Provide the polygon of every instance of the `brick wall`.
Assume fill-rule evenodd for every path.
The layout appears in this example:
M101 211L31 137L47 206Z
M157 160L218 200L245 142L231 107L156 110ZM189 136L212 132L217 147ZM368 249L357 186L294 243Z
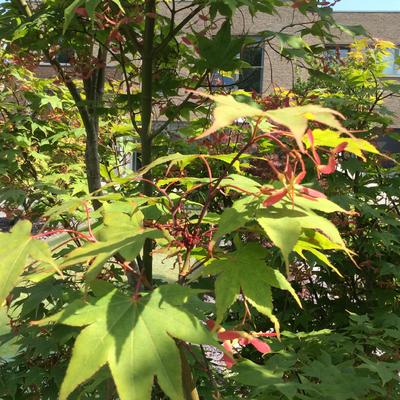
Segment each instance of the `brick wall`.
M399 22L400 12L336 12L334 15L336 20L345 25L362 25L370 33L372 37L388 40L400 45L400 26ZM266 30L277 31L293 22L308 22L309 17L304 16L290 8L281 8L279 15L259 15L253 18L247 12L238 12L234 18L232 35L240 35L245 33L255 36L260 32ZM305 72L295 68L293 64L283 58L276 52L269 48L264 52L263 63L263 71L262 88L263 92L269 92L275 87L280 86L290 88L298 73L307 76ZM389 99L387 103L392 111L397 115L394 126L400 127L400 99ZM41 66L38 70L39 76L49 76L53 75L51 67ZM338 39L337 44L349 44L353 40L347 35L337 33L341 36ZM111 75L116 71L111 65L107 73ZM199 25L199 31L203 27ZM182 14L180 18L185 17ZM189 8L187 12L191 12Z
M346 25L362 25L371 36L375 38L391 41L400 46L400 12L335 12L334 17L340 23ZM289 24L293 21L298 22L307 21L307 17L288 9L281 9L279 16L268 16L264 15L253 19L251 16L245 13L239 13L235 16L234 23L234 34L240 35L241 33L245 32L256 36L258 32L266 30L276 31ZM291 87L297 74L307 75L305 72L293 67L293 64L284 59L278 54L268 48L264 57L263 90L267 92L276 86ZM400 128L400 99L396 98L388 98L386 103L390 110L395 113L394 126ZM352 38L348 35L338 32L337 44L342 45L348 44L352 42Z

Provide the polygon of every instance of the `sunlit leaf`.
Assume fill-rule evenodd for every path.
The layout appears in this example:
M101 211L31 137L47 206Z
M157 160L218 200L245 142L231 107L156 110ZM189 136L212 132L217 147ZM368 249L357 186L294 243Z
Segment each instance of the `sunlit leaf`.
M357 138L348 136L341 136L341 133L337 131L333 131L329 129L314 129L312 133L315 147L322 146L333 148L335 148L344 142L348 143L343 150L352 153L361 158L365 161L366 159L364 155L363 156L363 151L368 152L375 154L380 154L379 150L373 145L367 141L362 139ZM306 148L310 148L311 144L308 136L304 136L302 141L306 144Z
M256 117L260 117L266 114L262 110L250 105L237 101L233 96L215 95L211 95L201 92L196 92L196 94L206 97L215 101L216 105L213 115L214 119L213 124L205 131L194 139L198 140L208 136L221 128L229 126L236 120L240 118L248 117L252 118Z
M20 276L26 267L29 260L40 261L50 265L55 265L54 261L51 256L51 252L47 243L43 241L32 238L31 234L32 224L28 221L19 221L12 229L10 233L0 233L0 306L7 296L17 283Z
M305 105L307 106L283 108L266 112L267 116L276 123L285 126L291 130L300 150L304 149L302 141L310 120L311 121L315 121L336 129L340 132L346 132L346 129L342 126L337 117L344 118L340 113L333 110L315 105Z
M236 251L224 255L219 258L210 260L203 271L203 275L217 275L215 286L217 315L217 324L222 321L225 313L234 302L239 294L243 294L246 300L252 305L261 313L267 316L273 323L277 332L279 332L279 323L273 311L271 287L276 287L290 292L300 306L300 301L296 293L284 276L277 270L267 266L265 260L268 254L262 246L257 243L250 243L245 245L241 245Z
M65 400L81 384L88 380L103 366L108 364L121 400L150 400L153 382L155 375L159 385L168 397L174 400L184 399L180 354L174 339L178 339L192 343L218 346L217 342L202 322L189 312L185 306L187 300L197 292L177 285L165 285L136 300L114 289L103 297L86 301L75 301L64 310L56 315L36 323L41 325L54 322L72 326L84 327L76 340L68 368L60 390L60 399Z

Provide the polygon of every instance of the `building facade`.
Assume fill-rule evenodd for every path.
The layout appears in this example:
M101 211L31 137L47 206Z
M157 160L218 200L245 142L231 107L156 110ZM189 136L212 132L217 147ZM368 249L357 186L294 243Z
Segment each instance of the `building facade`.
M269 48L264 48L262 57L253 56L253 64L257 71L257 75L253 78L260 78L258 82L250 81L242 86L247 89L255 89L260 88L261 92L269 92L275 87L282 87L290 89L299 75L305 77L306 73L294 67L293 63L281 57L278 51L274 51ZM336 21L342 25L351 26L361 26L374 38L392 42L400 48L400 12L352 12L338 11L333 14ZM279 16L263 15L254 19L249 16L237 15L233 25L235 35L240 35L243 31L257 38L258 33L266 30L275 31L281 30L283 26L294 23L307 22L306 17L302 15L294 15L290 8L282 8ZM396 65L395 60L399 55L399 49L393 49L392 56L388 58L388 66L385 72L388 78L400 81L400 68ZM390 111L394 112L394 127L400 128L400 99L396 97L390 97L384 101ZM338 38L335 42L335 47L345 50L354 41L354 37L337 31ZM244 57L245 62L249 60Z
M275 87L291 88L299 76L306 77L306 73L296 68L294 63L286 59L279 54L279 43L271 41L271 45L276 49L264 45L255 45L244 48L239 56L248 63L249 67L241 71L236 75L224 76L216 70L212 79L215 85L221 84L246 90L254 90L261 93L270 93ZM286 33L296 33L296 23L310 23L310 17L296 12L290 7L281 7L278 15L272 15L264 14L254 17L245 12L238 12L234 17L232 28L232 35L239 36L244 34L253 36L256 42L260 32L270 31L275 32L282 30L282 27L288 27ZM399 22L400 12L349 12L339 11L334 13L335 20L343 25L354 26L361 25L374 38L390 41L400 47L400 26ZM387 106L394 114L394 127L400 128L400 99L392 97L385 100ZM400 81L400 70L393 61L400 54L396 48L387 70L388 78ZM339 49L346 49L355 39L349 35L337 32L338 38L335 44ZM44 62L39 67L37 71L39 76L46 77L51 76L54 72L49 64ZM118 77L118 72L111 62L107 67L107 75Z

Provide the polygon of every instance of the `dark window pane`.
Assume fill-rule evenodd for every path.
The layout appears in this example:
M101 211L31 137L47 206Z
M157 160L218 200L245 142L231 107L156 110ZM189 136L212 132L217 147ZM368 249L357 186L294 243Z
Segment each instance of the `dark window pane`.
M246 62L252 66L262 66L262 56L263 50L261 47L251 46L247 46L245 47L244 47L241 53L241 59Z
M240 71L239 78L237 84L239 88L247 91L251 91L253 90L259 93L261 92L262 70L261 68L245 68Z
M251 67L244 68L239 71L232 73L220 71L216 71L212 74L211 79L212 86L216 87L220 86L230 90L242 89L246 91L255 91L260 93L262 88L263 64L263 48L256 44L243 47L240 53L236 56L251 66Z
M60 49L56 57L57 61L62 64L66 64L70 63L71 59L72 58L74 54L74 50L70 48L66 48L68 49Z

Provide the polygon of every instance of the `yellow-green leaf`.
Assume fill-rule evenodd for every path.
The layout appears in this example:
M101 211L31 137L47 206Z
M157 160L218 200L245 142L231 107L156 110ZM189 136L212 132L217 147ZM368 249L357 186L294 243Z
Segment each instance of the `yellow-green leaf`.
M37 323L41 325L51 322L56 322L71 326L84 327L77 338L72 352L72 356L62 383L59 398L65 400L81 384L88 380L103 366L108 364L121 400L150 400L155 375L160 386L170 400L184 400L181 361L179 351L175 339L198 344L218 345L213 335L197 317L188 311L187 302L198 292L176 285L164 285L137 300L114 289L98 299L72 302L66 309L54 316Z
M216 102L216 106L213 113L214 119L213 124L205 131L200 135L196 137L196 140L203 138L213 133L219 129L229 126L236 120L240 118L251 117L249 118L260 117L266 114L259 108L237 101L233 96L217 95L210 95L200 92L196 92L196 94L209 98Z
M0 306L7 296L17 283L29 260L40 261L54 266L55 264L51 256L51 252L47 243L43 241L32 238L31 233L32 224L28 221L24 220L17 223L12 229L10 233L0 233Z
M376 154L380 154L379 150L376 149L376 147L367 141L362 139L356 138L353 136L342 136L340 132L335 131L328 129L313 129L314 146L316 147L323 146L327 147L334 148L343 143L346 142L347 144L346 148L343 150L352 153L361 158L365 161L365 158L362 152L364 151ZM307 147L305 148L310 148L311 144L308 137L304 135L303 141Z
M346 132L346 129L342 126L337 117L344 118L339 112L316 105L305 105L307 106L295 107L291 107L274 110L266 112L267 116L276 123L287 127L292 133L300 150L304 151L304 148L302 140L308 126L309 121L315 121L336 129L340 132Z
M273 312L273 308L271 286L289 291L299 304L301 305L300 301L296 293L284 276L277 270L267 266L265 260L267 253L263 247L257 243L250 243L239 247L235 252L228 253L217 259L213 259L208 262L202 273L204 275L217 275L215 286L216 297L217 323L222 321L225 313L234 302L239 294L243 294L246 300L252 305L261 313L267 316L273 323L277 332L279 333L279 322Z

